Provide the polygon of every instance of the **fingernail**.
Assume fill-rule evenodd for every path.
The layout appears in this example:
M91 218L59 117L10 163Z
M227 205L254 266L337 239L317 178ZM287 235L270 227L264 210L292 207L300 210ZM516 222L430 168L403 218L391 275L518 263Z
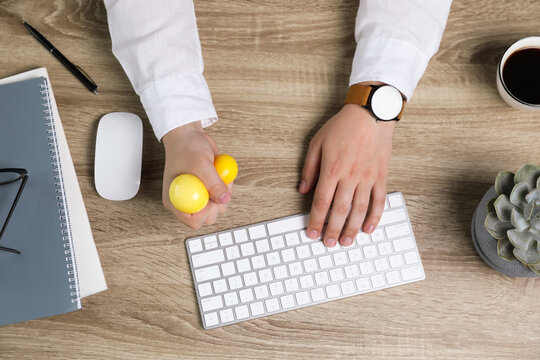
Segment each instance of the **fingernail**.
M229 194L230 193L226 192L222 194L218 199L218 200L220 203L224 203L228 202Z
M375 227L373 225L369 225L366 230L365 232L369 234L371 234L374 230Z
M318 231L314 230L311 230L310 232L309 230L308 237L312 239L316 239L318 236Z
M335 246L336 242L336 241L337 240L330 238L326 240L326 245L329 247L331 247Z
M353 239L349 237L345 237L342 242L342 245L345 246L350 246L352 244L353 240Z
M299 189L300 192L304 192L306 188L307 184L305 180L302 180L300 184Z

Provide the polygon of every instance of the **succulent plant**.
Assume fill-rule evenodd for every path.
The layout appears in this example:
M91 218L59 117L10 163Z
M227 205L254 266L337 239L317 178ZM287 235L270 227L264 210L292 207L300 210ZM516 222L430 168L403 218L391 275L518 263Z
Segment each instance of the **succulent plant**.
M525 164L515 174L510 172L500 172L497 176L495 182L495 189L497 196L488 203L488 214L485 220L484 227L491 235L498 240L497 247L498 256L509 261L516 259L540 276L540 166Z

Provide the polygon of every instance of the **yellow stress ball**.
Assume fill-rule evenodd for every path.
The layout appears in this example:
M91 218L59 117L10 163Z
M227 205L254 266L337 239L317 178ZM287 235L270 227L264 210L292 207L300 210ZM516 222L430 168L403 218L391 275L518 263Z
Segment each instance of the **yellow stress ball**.
M192 174L181 174L174 179L171 184L169 190L169 195L171 202L175 208L182 212L192 214L201 211L207 204L209 200L209 195L205 186L201 180Z
M215 157L214 163L214 167L221 178L224 182L224 183L228 185L234 181L236 177L238 172L238 168L237 163L233 157L229 155L225 154L220 154Z

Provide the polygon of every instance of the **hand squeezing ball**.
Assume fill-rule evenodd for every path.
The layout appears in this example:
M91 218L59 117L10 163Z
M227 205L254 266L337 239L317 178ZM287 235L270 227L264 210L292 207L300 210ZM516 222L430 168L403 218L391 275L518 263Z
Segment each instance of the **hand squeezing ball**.
M201 180L192 174L181 174L174 179L171 184L169 190L169 195L171 202L176 209L182 212L192 214L201 211L207 204L209 200L209 195L205 186ZM237 175L238 171L238 167L234 158L226 154L220 154L215 157L214 166L222 180L228 185L233 182Z

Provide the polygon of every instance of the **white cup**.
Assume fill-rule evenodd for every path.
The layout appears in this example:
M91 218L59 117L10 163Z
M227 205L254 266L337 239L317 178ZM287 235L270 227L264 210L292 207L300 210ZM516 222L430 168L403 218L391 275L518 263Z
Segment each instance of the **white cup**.
M511 93L505 85L503 77L503 68L508 58L517 51L526 48L540 48L540 36L532 36L530 37L522 38L511 45L503 54L497 68L497 74L496 78L497 88L500 95L506 103L515 108L525 110L540 110L540 104L532 104L522 101Z

